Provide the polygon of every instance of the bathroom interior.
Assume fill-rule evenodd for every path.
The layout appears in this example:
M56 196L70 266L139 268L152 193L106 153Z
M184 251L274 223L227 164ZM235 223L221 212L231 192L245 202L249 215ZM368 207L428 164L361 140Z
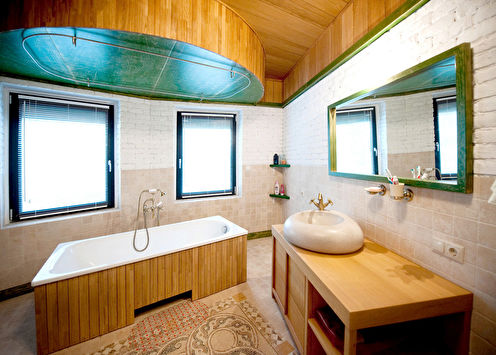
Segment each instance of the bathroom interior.
M137 0L133 1L5 0L0 17L0 99L2 200L0 206L0 354L496 354L496 0Z

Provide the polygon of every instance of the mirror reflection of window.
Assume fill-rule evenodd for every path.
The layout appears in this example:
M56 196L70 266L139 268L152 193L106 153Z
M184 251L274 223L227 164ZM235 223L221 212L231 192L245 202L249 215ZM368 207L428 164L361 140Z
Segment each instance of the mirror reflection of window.
M364 108L359 108L336 111L336 137L340 137L336 141L337 167L337 171L352 173L367 174L378 174L377 141L375 107L368 107Z
M447 179L456 179L457 175L457 117L456 96L449 96L451 97L435 98L434 101L434 112L435 142L436 167L442 173L438 178Z

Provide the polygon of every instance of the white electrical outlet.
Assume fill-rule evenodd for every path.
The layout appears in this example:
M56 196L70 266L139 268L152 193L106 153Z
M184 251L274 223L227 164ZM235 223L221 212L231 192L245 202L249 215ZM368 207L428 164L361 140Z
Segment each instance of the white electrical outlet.
M454 243L448 242L446 242L445 246L444 255L449 258L450 258L460 263L463 263L464 257L464 247L460 245Z

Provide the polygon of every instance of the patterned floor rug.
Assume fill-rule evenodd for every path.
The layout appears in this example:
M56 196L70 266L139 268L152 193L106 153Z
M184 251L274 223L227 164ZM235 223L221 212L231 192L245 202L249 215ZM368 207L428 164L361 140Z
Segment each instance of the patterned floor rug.
M109 345L101 349L92 355L125 354L144 354L148 355L157 354L202 354L263 355L267 354L288 355L294 351L293 346L279 336L270 325L248 301L242 293L216 303L211 309L199 301L193 301L185 300L162 311L147 317L134 326L128 338Z

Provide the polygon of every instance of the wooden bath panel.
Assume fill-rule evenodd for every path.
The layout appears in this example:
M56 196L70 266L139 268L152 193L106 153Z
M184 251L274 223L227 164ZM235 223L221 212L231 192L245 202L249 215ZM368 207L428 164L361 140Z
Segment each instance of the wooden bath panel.
M247 262L246 257L246 245L247 241L246 236L242 236L206 245L193 249L194 268L199 271L193 275L193 281L192 300L205 297L212 294L231 287L246 281L246 266Z
M47 354L74 345L134 323L134 310L191 290L193 300L207 296L246 281L246 235L130 264L43 285L34 288L37 338L37 354Z
M135 272L135 281L134 288L135 292L134 303L134 308L137 309L164 299L192 290L192 265L193 249L187 250L154 258L138 262L134 264Z
M134 319L134 293L127 291L134 286L134 265L130 264L82 276L34 287L37 337L37 349L39 354L47 354L87 340L133 323Z

